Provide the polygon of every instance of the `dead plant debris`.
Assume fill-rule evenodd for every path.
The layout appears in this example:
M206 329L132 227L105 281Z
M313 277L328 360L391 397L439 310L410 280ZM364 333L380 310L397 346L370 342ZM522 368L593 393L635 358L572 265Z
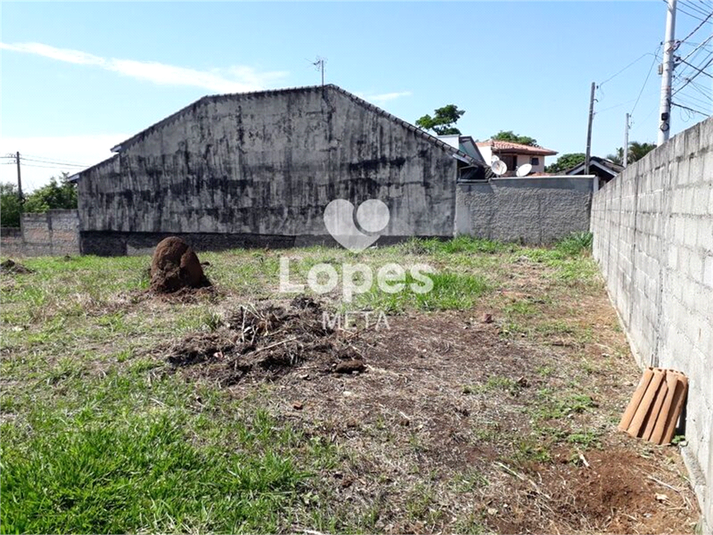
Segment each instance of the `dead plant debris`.
M21 264L10 259L8 259L0 263L0 273L19 274L29 274L34 271Z
M324 321L322 305L308 296L298 296L286 307L267 302L256 306L242 306L212 332L200 332L191 334L167 348L167 360L175 368L194 368L188 373L215 379L223 386L235 385L249 374L257 379L274 380L285 374L297 369L307 360L321 374L337 373L344 374L364 372L366 368L363 351L356 346L357 341L333 329Z

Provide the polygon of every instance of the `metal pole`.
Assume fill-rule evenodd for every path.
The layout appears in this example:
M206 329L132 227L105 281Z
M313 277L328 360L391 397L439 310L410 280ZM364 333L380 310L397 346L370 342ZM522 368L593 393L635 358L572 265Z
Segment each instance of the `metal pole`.
M590 172L591 143L593 117L594 115L593 109L594 103L595 87L596 87L594 82L592 82L591 87L590 102L589 113L588 126L587 139L585 159L585 165L584 174L589 176Z
M24 197L22 189L21 174L21 170L20 155L19 150L16 154L17 175L18 191L18 199L21 206L24 202Z
M669 139L670 129L671 89L672 77L674 65L673 60L676 47L675 36L676 0L666 0L668 7L666 21L666 31L664 43L664 52L662 68L662 75L660 105L660 118L657 145L661 145Z
M625 134L623 152L623 159L622 163L623 167L626 167L628 163L628 159L629 137L629 122L630 116L628 112L626 115Z

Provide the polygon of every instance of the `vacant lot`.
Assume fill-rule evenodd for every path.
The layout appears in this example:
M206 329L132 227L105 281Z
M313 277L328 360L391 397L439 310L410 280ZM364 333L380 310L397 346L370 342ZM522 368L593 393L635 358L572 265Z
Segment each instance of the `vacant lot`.
M699 514L676 447L655 447L616 432L616 423L640 377L594 264L580 240L572 239L548 250L464 239L446 242L420 240L355 255L340 249L314 248L285 251L242 250L200 255L214 288L165 297L148 294L148 257L27 259L21 262L33 272L0 274L2 302L1 390L2 452L1 532L239 532L688 533ZM279 288L280 257L289 255L292 282L304 282L311 267L324 261L340 272L343 263L432 265L434 288L429 294L385 293L376 287L346 304L339 288L326 295L284 295ZM372 316L353 315L355 326L323 324L323 314L370 310Z

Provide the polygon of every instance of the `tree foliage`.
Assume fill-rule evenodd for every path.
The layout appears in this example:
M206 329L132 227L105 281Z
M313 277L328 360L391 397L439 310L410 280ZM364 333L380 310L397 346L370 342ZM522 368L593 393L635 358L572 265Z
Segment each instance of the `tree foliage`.
M457 106L453 104L449 104L434 111L434 116L427 114L423 116L416 121L416 125L426 130L431 130L440 135L461 134L460 130L453 125L465 114L465 110L459 110Z
M644 143L633 141L629 143L629 148L627 160L627 164L634 163L642 158L657 146L653 143L644 142ZM623 147L616 148L616 153L607 155L607 158L617 164L623 165Z
M75 185L67 181L69 174L63 173L59 178L53 177L48 184L25 196L24 206L20 204L17 193L17 186L11 183L0 184L1 205L0 219L3 227L20 227L20 212L35 213L42 213L52 209L73 209L77 207L77 193Z
M582 163L585 159L585 153L567 153L560 156L557 161L546 167L545 171L548 173L560 173L572 168Z
M534 138L528 136L524 136L516 134L512 131L501 131L491 137L491 139L500 141L504 141L526 145L533 146L537 146L537 140Z
M5 227L19 227L20 223L21 205L18 198L17 185L10 183L0 183L0 226Z

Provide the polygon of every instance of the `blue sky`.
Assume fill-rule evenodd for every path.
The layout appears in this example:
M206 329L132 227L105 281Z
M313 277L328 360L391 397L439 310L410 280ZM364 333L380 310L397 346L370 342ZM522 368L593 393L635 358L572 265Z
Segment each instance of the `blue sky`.
M598 82L592 153L604 156L623 144L624 114L635 106L630 140L655 141L660 82L653 53L661 53L666 7L662 0L605 2L590 1L410 2L217 2L118 2L2 2L0 48L0 155L19 150L36 160L91 164L110 156L108 148L203 96L210 94L318 84L320 75L311 64L317 56L326 57L326 80L369 100L409 122L450 102L467 111L457 126L464 132L482 140L503 129L535 137L541 145L562 152L584 152L590 83ZM681 103L711 114L711 77L700 76L678 95ZM27 189L40 186L59 171L80 169L28 161L22 172ZM712 3L684 0L689 14L678 12L677 38L682 38L697 26ZM713 32L709 19L678 51L685 55ZM705 117L674 110L673 133L687 128ZM15 181L14 166L0 164L0 181ZM691 59L702 65L711 51L710 42ZM681 70L678 85L691 73Z

